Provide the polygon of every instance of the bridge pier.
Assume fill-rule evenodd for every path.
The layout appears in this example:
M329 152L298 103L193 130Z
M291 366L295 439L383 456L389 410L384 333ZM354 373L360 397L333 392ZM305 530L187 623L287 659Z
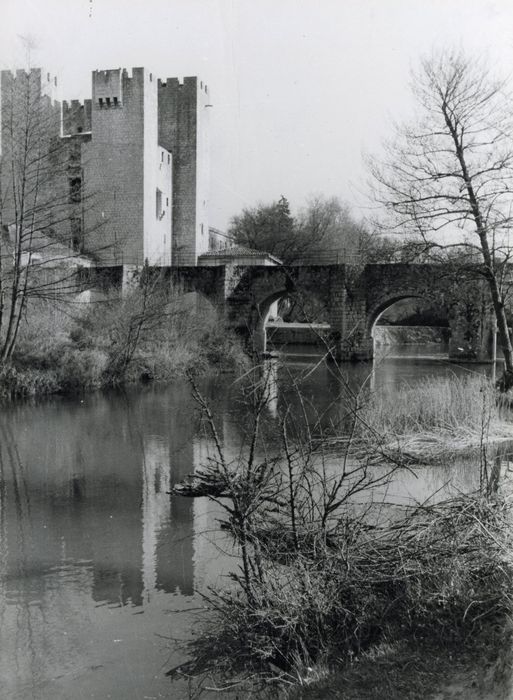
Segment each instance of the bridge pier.
M355 295L349 296L345 279L343 279L343 292L337 291L333 295L330 319L332 329L341 329L334 332L335 350L335 358L337 362L360 362L372 360L374 347L372 333L367 324L367 307L365 298Z

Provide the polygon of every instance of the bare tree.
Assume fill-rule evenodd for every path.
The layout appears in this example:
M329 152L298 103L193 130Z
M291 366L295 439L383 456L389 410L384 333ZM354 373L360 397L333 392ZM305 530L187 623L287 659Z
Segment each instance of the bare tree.
M510 255L509 234L513 221L513 106L502 82L495 79L484 63L455 52L443 52L421 62L419 70L413 73L413 93L416 99L417 116L410 124L396 127L395 139L385 144L385 155L381 160L369 159L374 197L385 209L389 216L385 223L389 230L416 237L425 257L452 248L458 249L462 263L475 263L477 252L480 262L480 272L489 287L499 338L505 361L505 386L513 386L513 351L506 318L507 284L507 263Z
M296 219L296 226L298 234L307 243L306 262L310 259L328 263L333 262L353 262L360 260L373 238L366 229L363 223L355 218L349 206L336 197L327 197L316 195L309 198L306 205L299 213Z
M77 291L77 277L84 234L81 223L85 206L90 206L90 197L86 200L81 191L80 145L74 138L62 139L60 104L51 98L52 81L38 69L17 72L3 71L1 76L0 189L0 364L10 359L15 347L21 321L30 299L56 300Z

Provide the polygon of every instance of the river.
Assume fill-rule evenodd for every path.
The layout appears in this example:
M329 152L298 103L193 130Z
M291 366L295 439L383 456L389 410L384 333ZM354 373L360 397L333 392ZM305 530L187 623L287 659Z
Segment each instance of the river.
M188 697L185 685L171 685L164 672L185 658L174 641L190 637L201 598L194 592L222 581L223 571L230 567L230 556L216 540L215 525L218 513L206 499L191 500L167 495L171 485L192 472L205 458L211 448L185 381L172 385L19 404L2 409L0 424L0 697L5 700L106 698L137 699ZM387 355L373 365L343 366L343 380L315 356L293 355L271 361L277 396L269 411L276 411L293 378L305 377L302 388L310 403L326 415L337 410L345 380L356 387L365 380L377 388L415 382L419 377L485 369L457 367L446 362L438 349L421 349L410 346L399 349L387 347ZM243 438L247 416L236 399L237 385L227 376L202 380L201 389L212 405L226 449L235 456ZM405 475L395 486L398 499L427 496L451 478L463 483L471 478L466 470L425 469L420 476Z

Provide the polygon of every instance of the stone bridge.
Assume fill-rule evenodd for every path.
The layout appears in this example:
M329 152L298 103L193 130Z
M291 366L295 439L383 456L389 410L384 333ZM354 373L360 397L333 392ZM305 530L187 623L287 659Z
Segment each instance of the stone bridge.
M373 327L380 314L397 301L408 298L422 299L439 308L441 317L447 321L450 331L449 358L470 361L489 361L491 357L492 314L486 283L473 271L464 272L445 265L392 263L388 264L373 264L361 267L347 265L303 266L236 266L169 268L169 274L174 282L180 283L185 291L197 291L209 298L216 307L222 309L230 326L245 338L251 349L258 353L265 351L266 343L265 323L272 303L278 299L294 295L303 301L314 297L323 307L330 330L326 337L326 344L337 361L368 360L373 358Z

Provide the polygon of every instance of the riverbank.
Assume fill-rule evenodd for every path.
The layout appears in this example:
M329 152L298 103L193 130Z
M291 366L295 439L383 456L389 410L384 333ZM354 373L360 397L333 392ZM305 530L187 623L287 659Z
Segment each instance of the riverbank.
M364 654L344 669L335 671L320 679L313 678L302 687L288 694L288 700L319 700L327 698L346 697L356 700L381 700L385 697L397 700L508 700L511 696L513 685L511 669L512 641L511 626L507 622L498 628L490 626L480 639L450 644L441 641L436 645L428 640L411 639L401 644L390 645L384 644L370 653Z
M223 321L213 309L198 305L197 301L177 292L163 300L146 300L139 289L123 298L113 296L94 303L60 306L47 303L34 304L28 311L21 323L16 346L10 360L0 370L0 399L7 400L56 394L71 394L129 384L170 381L190 373L201 374L213 369L222 372L236 372L247 366L248 360L238 339L225 328Z
M383 697L419 699L510 697L502 689L511 687L511 636L509 625L513 576L510 551L512 545L508 509L501 500L488 503L471 497L412 512L407 518L355 537L354 524L345 522L346 534L331 535L327 548L319 535L301 543L298 553L289 547L285 560L283 531L270 548L269 539L261 540L261 579L255 571L249 588L241 583L242 591L209 593L207 600L212 618L200 636L188 645L194 659L180 667L178 678L217 678L217 688L232 688L266 698L265 689L274 689L270 696L296 698L349 697L361 700L379 700Z

